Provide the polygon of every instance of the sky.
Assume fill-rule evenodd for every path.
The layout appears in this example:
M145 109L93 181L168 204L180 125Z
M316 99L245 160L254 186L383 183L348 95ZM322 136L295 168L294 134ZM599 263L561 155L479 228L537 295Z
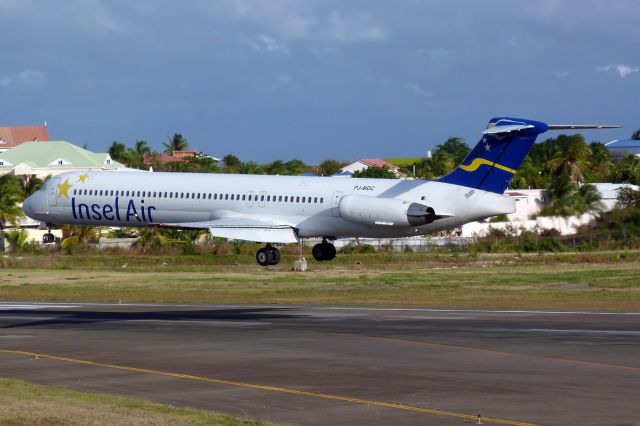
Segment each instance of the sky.
M504 0L340 0L178 0L0 0L0 125L32 125L47 122L51 139L68 141L104 153L115 139L129 146L141 139L160 152L163 142L177 131L187 138L191 148L219 157L230 153L258 163L297 158L313 165L330 158L346 161L361 158L419 157L449 137L461 137L474 146L489 119L495 116L525 117L555 124L622 124L624 129L585 133L588 140L627 139L640 125L640 24L640 0L530 0L517 2Z

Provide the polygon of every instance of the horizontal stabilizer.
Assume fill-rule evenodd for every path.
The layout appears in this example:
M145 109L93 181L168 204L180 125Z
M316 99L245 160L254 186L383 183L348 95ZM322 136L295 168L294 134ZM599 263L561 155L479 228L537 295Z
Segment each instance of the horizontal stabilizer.
M550 124L552 125L548 125L549 130L582 129L605 129L616 128L620 128L623 126L615 125L574 125L570 124L566 125L556 125Z
M499 126L491 127L483 131L483 135L501 135L520 132L529 129L534 128L534 125L509 125L505 126Z

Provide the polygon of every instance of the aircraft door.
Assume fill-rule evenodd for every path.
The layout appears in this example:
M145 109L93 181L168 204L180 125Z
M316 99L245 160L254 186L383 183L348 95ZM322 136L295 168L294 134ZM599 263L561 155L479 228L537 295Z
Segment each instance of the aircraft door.
M258 203L259 207L263 208L264 206L265 208L265 201L267 192L265 191L261 191L259 196Z
M252 207L253 205L254 191L248 191L247 196L247 205L248 207Z
M56 191L58 187L60 180L59 178L52 178L48 185L48 192L47 190L48 198L48 205L51 206L56 206L57 204L57 195Z
M343 192L341 191L336 191L333 193L332 200L332 216L337 217L341 216L340 215L339 210L339 203L343 196Z

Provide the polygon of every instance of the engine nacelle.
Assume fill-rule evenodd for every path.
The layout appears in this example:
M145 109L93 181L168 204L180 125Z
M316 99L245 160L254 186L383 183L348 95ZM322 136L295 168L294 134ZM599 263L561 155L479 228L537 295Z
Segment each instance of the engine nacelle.
M340 214L344 219L354 223L365 225L372 225L405 227L425 225L434 221L437 217L433 208L422 204L398 199L373 197L356 195L347 195L342 198L339 205L339 210Z

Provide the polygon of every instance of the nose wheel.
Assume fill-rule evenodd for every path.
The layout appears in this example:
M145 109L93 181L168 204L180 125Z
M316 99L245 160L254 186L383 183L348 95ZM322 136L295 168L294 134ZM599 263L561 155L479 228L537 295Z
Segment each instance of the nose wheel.
M275 265L279 263L280 259L280 251L276 248L267 243L266 247L259 249L256 254L256 260L258 264L262 266Z
M316 244L312 249L312 254L315 260L320 261L328 261L334 259L336 255L336 250L334 245L327 242L325 238L322 243Z
M43 245L44 244L50 244L55 242L55 237L52 233L51 230L51 226L48 226L47 229L47 233L44 234L42 238Z

